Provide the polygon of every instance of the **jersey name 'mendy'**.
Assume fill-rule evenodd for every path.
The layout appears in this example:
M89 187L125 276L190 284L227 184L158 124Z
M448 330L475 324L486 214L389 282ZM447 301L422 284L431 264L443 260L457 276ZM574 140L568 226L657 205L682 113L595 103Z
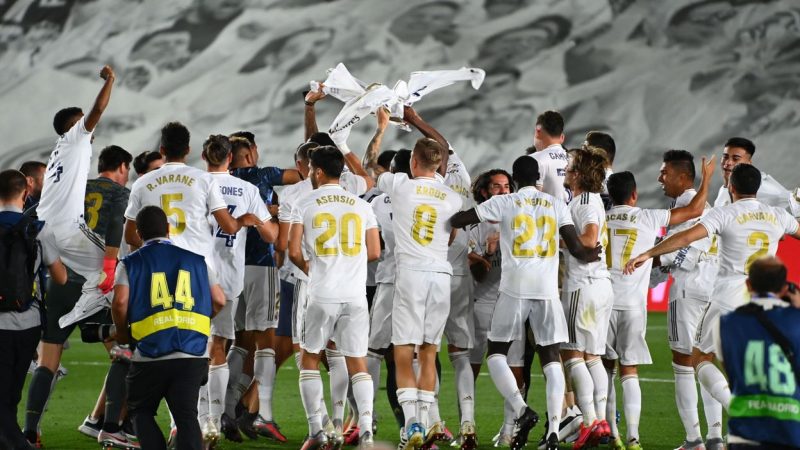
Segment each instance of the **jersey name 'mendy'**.
M421 195L429 196L437 199L444 200L448 194L432 187L428 186L418 185L415 190L416 194Z
M547 208L551 208L552 204L549 200L542 198L522 198L520 199L515 199L515 203L517 207L521 207L524 205L535 207L540 206Z
M315 200L317 205L321 205L329 203L341 203L354 206L355 202L354 198L345 195L329 194L330 195L321 196Z
M146 188L150 191L155 190L158 186L163 185L169 183L181 183L187 186L191 187L195 181L194 178L185 175L175 174L170 174L155 178L156 184L148 183Z

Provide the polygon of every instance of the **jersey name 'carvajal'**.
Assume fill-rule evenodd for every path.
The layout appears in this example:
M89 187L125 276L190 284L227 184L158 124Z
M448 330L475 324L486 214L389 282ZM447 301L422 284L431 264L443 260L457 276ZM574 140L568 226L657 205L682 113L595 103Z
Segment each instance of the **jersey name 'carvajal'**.
M772 224L777 225L777 219L775 215L771 213L767 212L759 211L754 212L748 212L737 216L736 220L738 224L743 224L749 221L760 221L767 222Z

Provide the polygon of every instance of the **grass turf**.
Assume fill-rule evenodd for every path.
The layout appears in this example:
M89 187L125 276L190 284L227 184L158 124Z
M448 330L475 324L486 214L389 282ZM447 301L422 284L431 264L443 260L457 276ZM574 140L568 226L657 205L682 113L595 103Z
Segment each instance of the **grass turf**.
M108 366L108 359L100 345L81 343L78 336L70 340L71 348L64 353L63 363L69 370L68 376L58 382L41 424L43 444L49 449L98 449L99 445L78 432L77 428L93 407ZM647 449L673 449L682 442L684 434L675 405L673 378L666 335L666 314L651 313L648 320L648 341L654 364L640 368L640 375L643 403L640 431L642 446ZM221 449L299 448L307 431L307 427L299 393L296 368L290 359L278 372L273 401L275 418L289 441L283 444L261 439L240 444L223 441ZM476 384L476 424L481 448L491 448L490 440L502 424L503 402L490 379L485 364ZM442 416L453 432L457 432L457 406L452 368L444 351L440 356L443 368L440 408ZM382 386L376 398L376 410L380 420L377 440L385 440L395 444L398 438L395 422L389 408L385 390ZM538 367L538 362L534 362L532 386L529 396L531 406L545 416L544 380ZM528 448L534 448L543 430L541 422L532 432ZM163 404L158 419L166 431L168 416ZM20 424L23 424L27 384L19 411ZM618 407L621 411L621 389L617 380ZM625 425L623 417L620 423L620 433L624 436ZM705 425L701 409L700 416L705 432Z

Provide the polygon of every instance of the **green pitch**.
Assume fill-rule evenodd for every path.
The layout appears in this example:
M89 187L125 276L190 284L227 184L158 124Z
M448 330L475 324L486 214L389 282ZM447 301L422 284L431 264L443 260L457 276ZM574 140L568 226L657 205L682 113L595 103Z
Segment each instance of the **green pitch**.
M42 439L46 449L98 449L99 445L78 432L77 428L93 407L108 366L108 358L99 344L83 344L77 337L72 337L70 349L64 353L63 363L69 370L68 376L58 382L42 422ZM640 432L643 447L649 450L676 448L682 441L684 434L675 406L673 377L667 340L666 314L655 313L650 315L648 323L648 342L655 363L640 370L643 404ZM279 369L274 396L274 417L290 442L281 444L261 439L240 444L222 441L222 449L299 448L307 428L299 394L296 369L292 360ZM476 385L476 419L480 448L491 448L491 438L498 430L502 422L503 403L484 367ZM443 366L442 387L440 394L440 409L443 418L453 432L457 432L457 406L453 381L453 370L445 353L439 356ZM377 440L396 442L398 438L393 417L389 409L385 389L381 387L376 400L376 409L380 420ZM530 397L532 407L545 417L544 381L536 361ZM534 448L543 430L541 422L532 432L528 448ZM164 408L158 417L167 432L168 414ZM27 387L20 408L20 422L22 424ZM621 411L621 389L617 380L618 407ZM624 437L625 424L623 417L619 425ZM704 434L705 424L701 406L700 416Z

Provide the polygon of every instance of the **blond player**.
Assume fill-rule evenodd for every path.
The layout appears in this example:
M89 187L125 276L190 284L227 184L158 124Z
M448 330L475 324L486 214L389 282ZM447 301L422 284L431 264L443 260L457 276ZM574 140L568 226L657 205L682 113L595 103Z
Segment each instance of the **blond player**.
M365 289L368 260L376 260L380 253L379 236L375 217L369 204L343 189L338 182L344 166L344 156L335 146L323 146L314 150L310 157L309 176L315 189L296 204L290 238L289 255L294 264L309 275L308 300L300 332L300 343L302 350L302 369L300 375L300 390L309 425L309 436L302 449L316 449L327 444L328 439L323 430L320 406L322 399L322 381L319 374L320 352L325 349L332 338L336 341L337 349L345 356L354 394L359 410L360 443L362 448L371 448L372 438L371 434L373 394L372 381L367 371L365 358L367 353L369 318ZM302 250L303 244L310 250L307 262Z
M244 287L245 244L247 237L247 231L244 227L234 234L225 233L218 225L212 214L209 218L214 238L214 254L220 285L226 297L226 304L211 321L210 366L206 393L201 387L200 400L207 399L208 420L204 421L202 416L206 411L200 410L200 418L205 437L210 441L213 432L220 430L226 390L229 379L229 371L225 352L227 341L235 338L234 315L238 298ZM216 182L230 214L235 218L247 213L253 213L263 224L256 227L262 239L271 243L276 239L278 232L278 224L270 220L270 215L260 196L257 187L228 173L232 153L230 140L225 135L211 135L203 145L202 158L206 161L209 172Z
M703 212L714 167L713 160L703 166L703 179L700 189L687 206L670 210L654 209L643 209L636 207L638 197L635 178L631 172L622 172L610 175L607 184L608 192L614 206L606 213L608 236L607 258L613 291L613 306L608 333L605 359L619 362L622 386L627 437L624 444L619 437L615 426L611 427L614 449L640 450L638 427L641 410L641 391L639 386L637 366L652 363L645 338L647 295L651 262L646 263L643 269L631 275L623 275L623 269L631 256L640 253L648 248L655 242L663 227L682 223L700 216ZM615 417L616 405L611 403L608 417ZM613 389L613 380L609 381L609 389Z
M440 423L430 423L430 407L435 402L434 392L436 381L435 358L449 311L451 266L446 257L451 236L448 219L462 207L461 196L434 178L438 170L442 176L447 166L448 149L429 137L417 141L412 151L411 166L412 180L404 173L382 173L378 179L378 187L392 199L393 222L397 268L392 316L392 340L395 355L398 400L403 410L406 424L401 433L401 447L418 448L441 433ZM414 346L418 346L419 378L414 375L413 363Z
M523 155L514 162L512 176L519 189L516 193L495 196L471 210L459 213L450 220L452 227L460 227L485 221L500 222L500 247L503 255L499 297L496 304L488 336L488 353L487 364L493 381L505 400L512 404L515 412L516 424L511 444L512 450L520 450L526 445L529 433L539 420L538 414L525 403L507 361L507 354L512 341L523 338L525 322L529 321L546 381L547 403L549 426L546 449L557 449L559 440L558 434L565 381L559 358L559 345L567 341L567 326L563 309L559 303L557 280L559 239L563 239L570 254L584 261L598 261L600 247L582 245L577 235L568 209L564 202L537 190L534 186L539 177L538 165L535 159Z
M786 210L762 204L756 197L761 181L761 172L750 164L739 164L732 169L728 187L733 200L731 204L712 209L693 227L669 237L656 246L630 260L626 266L626 272L631 273L650 258L682 248L697 240L717 234L720 238L720 266L710 303L699 326L693 354L693 360L699 380L714 398L727 408L730 401L730 391L726 379L712 361L716 351L711 331L715 328L720 315L731 311L747 302L749 298L745 282L750 264L758 258L775 255L780 240L786 233L800 240L800 225Z

